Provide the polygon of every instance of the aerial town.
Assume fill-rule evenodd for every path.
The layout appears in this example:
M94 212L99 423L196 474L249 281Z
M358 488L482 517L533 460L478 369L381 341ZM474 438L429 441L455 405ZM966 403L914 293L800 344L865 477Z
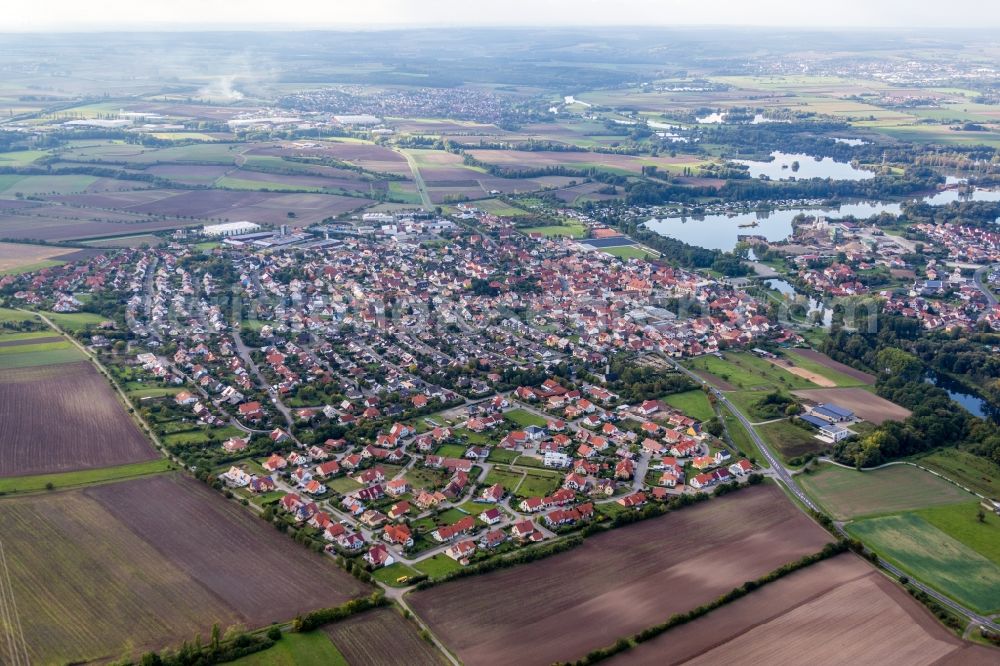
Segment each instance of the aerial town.
M991 664L1000 662L1000 146L998 56L992 30L881 29L876 42L851 32L775 28L565 27L540 6L538 29L395 27L379 0L364 10L377 14L372 30L131 30L12 33L0 60L0 576L0 664L453 666L507 664ZM240 26L260 9L251 5L218 25Z

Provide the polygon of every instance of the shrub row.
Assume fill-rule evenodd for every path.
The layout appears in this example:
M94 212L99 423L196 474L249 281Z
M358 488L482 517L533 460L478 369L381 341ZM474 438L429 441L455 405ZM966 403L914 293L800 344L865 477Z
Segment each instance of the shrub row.
M329 623L340 621L359 613L376 608L388 605L389 601L385 597L383 591L379 590L366 597L352 600L339 606L313 611L305 615L297 616L292 623L292 631L307 632Z

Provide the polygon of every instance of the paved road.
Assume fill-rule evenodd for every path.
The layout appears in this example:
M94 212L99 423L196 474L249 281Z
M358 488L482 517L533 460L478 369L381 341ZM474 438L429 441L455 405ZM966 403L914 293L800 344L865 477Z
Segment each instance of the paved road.
M991 308L998 304L998 299L989 287L984 284L983 279L984 274L993 268L1000 269L1000 264L996 264L991 266L984 266L976 270L974 274L974 282L976 287L984 294Z
M815 511L819 511L816 505L801 489L788 471L779 461L756 431L752 423L717 389L710 387L712 393L720 403L728 408L744 426L764 456L772 466L773 475L807 507ZM964 606L941 594L913 578L882 558L878 558L877 562L879 566L897 577L906 576L913 587L922 591L940 604L949 608L973 622L986 627L995 632L1000 632L1000 625L988 618ZM672 359L668 359L679 371L690 377L700 385L710 385L704 380ZM845 538L850 538L842 524L835 523L836 530Z
M294 421L291 411L281 400L279 394L268 384L267 380L261 372L257 365L253 360L249 349L243 341L238 330L234 326L232 333L236 348L238 354L253 374L257 380L259 385L271 399L273 405L283 416L286 422L288 434L294 438L292 432Z
M428 191L418 166L415 158L404 150L397 150L406 160L410 168L413 175L415 184L422 201L423 206L429 209L433 207Z

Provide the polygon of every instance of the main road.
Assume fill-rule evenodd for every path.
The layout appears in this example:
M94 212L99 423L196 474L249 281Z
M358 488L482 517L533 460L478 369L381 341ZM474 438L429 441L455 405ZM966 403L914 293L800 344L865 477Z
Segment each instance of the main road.
M781 463L765 442L759 435L750 421L737 407L730 402L720 390L710 385L706 380L684 367L672 358L666 358L676 369L689 377L702 386L706 386L719 403L728 408L743 425L764 457L768 460L772 468L774 476L805 506L814 511L820 512L818 507L799 487L791 474ZM877 563L880 567L899 578L905 576L909 577L909 584L923 592L940 604L965 617L972 622L979 624L995 632L1000 632L1000 625L989 618L965 607L913 578L882 558L877 558ZM844 538L851 538L840 523L834 523L834 527Z

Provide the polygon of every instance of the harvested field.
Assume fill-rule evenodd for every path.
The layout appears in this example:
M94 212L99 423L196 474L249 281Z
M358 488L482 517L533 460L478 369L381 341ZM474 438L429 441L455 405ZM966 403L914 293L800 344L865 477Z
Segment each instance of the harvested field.
M592 537L573 550L533 563L444 584L409 596L413 608L465 663L549 664L554 661L579 658L591 650L712 599L751 578L757 577L801 556L818 551L831 538L796 509L775 486L757 486L661 517Z
M505 167L522 168L539 168L559 166L584 169L592 167L602 168L634 173L640 173L643 166L656 166L662 170L669 171L703 163L700 159L690 156L680 156L672 158L667 156L651 157L641 157L604 153L586 152L494 150L469 150L470 154L480 161Z
M138 650L190 639L197 631L206 634L214 621L226 626L240 620L236 613L151 546L126 529L92 499L77 491L0 501L0 534L27 649L33 664L53 664L120 657L128 641ZM8 655L10 628L0 619L0 654ZM11 535L31 535L31 538L15 538Z
M911 414L910 410L895 404L876 395L867 390L859 388L833 388L829 389L801 390L791 391L794 395L816 403L826 403L831 402L853 411L859 418L877 425L889 420L902 421Z
M198 632L206 639L213 622L225 627L238 621L252 627L289 619L300 612L338 604L369 589L327 560L303 548L196 481L183 476L158 476L29 498L0 500L0 534L33 534L33 539L4 539L18 609L32 661L41 664L114 658L189 640ZM0 623L0 649L5 648L6 628Z
M137 198L133 192L97 195L81 195L59 198L63 202L82 207L116 209L148 215L189 216L205 219L209 218L244 219L266 223L286 223L288 211L296 211L298 224L307 224L320 221L326 217L338 215L373 203L369 199L314 193L292 193L213 190L149 190L142 192L145 198ZM140 233L152 229L142 224L137 224L122 228L122 233ZM161 228L170 228L193 223L189 221L174 221ZM94 217L103 217L102 213Z
M129 529L165 554L185 572L235 609L252 625L261 625L290 618L306 610L337 605L366 592L368 588L321 556L311 553L285 536L265 526L237 505L220 501L216 493L190 478L178 475L153 477L93 488L86 491Z
M135 425L118 400L110 386L89 361L5 370L0 385L0 438L3 454L0 458L0 477L29 475L80 470L138 462L157 458L158 454Z
M870 385L874 384L876 379L875 376L834 360L822 353L811 349L795 349L794 354L811 360L830 369L853 378L865 384Z
M123 235L133 235L188 226L201 226L205 221L179 220L164 220L125 222L112 222L101 220L86 219L87 212L79 212L81 219L75 220L60 218L23 215L0 215L0 234L4 237L29 240L57 241ZM97 211L95 217L103 218L107 216L106 211Z
M33 245L17 243L0 243L0 273L30 268L34 266L56 264L60 258L77 252L73 249L39 245Z
M950 655L954 656L993 655L992 651L961 642L941 626L911 597L884 579L868 565L854 555L844 554L794 573L764 587L693 622L677 627L609 661L616 666L632 665L645 666L686 663L712 658L718 663L755 663L738 658L730 661L725 657L731 650L746 647L759 658L756 663L795 663L806 653L819 664L852 662L849 655L841 656L841 642L853 652L858 641L863 651L853 663L878 663L867 655L900 649L899 645L884 646L879 637L889 634L893 643L899 635L920 646L931 645L934 656ZM843 625L819 619L823 614L838 611L834 603L843 602L843 594L836 594L842 587L876 599L879 611L887 613L886 624L866 633L864 623ZM775 627L774 623L784 623L787 633L778 640L768 643L756 631ZM889 663L930 663L919 658L913 661L895 652L888 652L883 658ZM815 633L837 630L843 626L846 635L830 642ZM816 617L795 616L800 607L818 603ZM808 621L789 628L786 615ZM817 646L827 646L836 652L827 656L817 653ZM859 609L871 623L871 610ZM798 647L798 652L787 646L789 642ZM908 652L908 643L903 643L903 652Z
M859 516L889 513L968 501L975 498L952 484L928 472L912 466L900 464L869 471L858 471L826 463L815 473L798 477L800 482L809 494L837 520L848 520Z
M351 666L441 666L445 661L437 649L419 636L416 625L391 608L381 608L361 614L328 626L324 630Z
M996 663L1000 653L963 642L951 634L909 595L878 573L869 569L867 575L838 585L812 599L803 599L800 605L786 608L757 626L685 662L689 664L752 663L797 663L807 658L810 664L881 663L932 664L941 659L970 659L964 663ZM752 603L756 592L743 600ZM865 565L857 562L858 569L868 569ZM711 622L713 614L704 619ZM761 608L762 613L772 608Z
M770 363L787 371L792 374L805 379L821 387L837 387L837 383L820 374L792 364L789 360L780 359L768 359Z

